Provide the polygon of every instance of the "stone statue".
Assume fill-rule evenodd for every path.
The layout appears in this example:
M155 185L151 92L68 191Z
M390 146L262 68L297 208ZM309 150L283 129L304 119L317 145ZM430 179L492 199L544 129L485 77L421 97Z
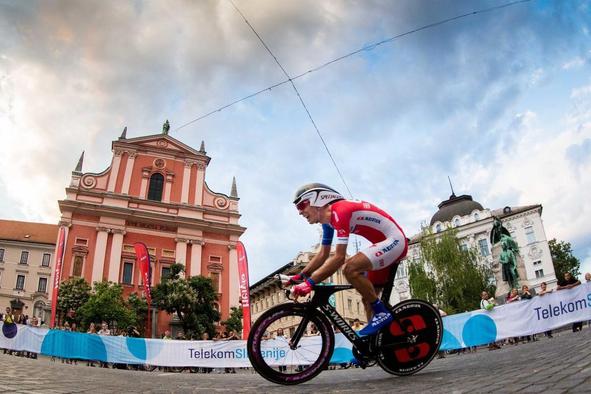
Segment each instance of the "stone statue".
M162 134L167 135L168 135L170 127L169 121L167 119L163 125L162 132Z
M509 236L502 234L501 241L502 251L499 258L502 268L502 280L508 282L510 288L519 288L519 281L518 283L519 275L517 269L517 257L519 254L519 250L516 242Z
M505 293L513 288L518 288L519 284L518 280L520 277L519 270L524 268L519 253L519 247L515 241L511 236L509 231L503 226L500 218L495 218L493 224L490 236L490 241L493 246L493 257L494 261L492 266L497 282L497 296Z
M491 229L490 240L491 245L494 245L501 241L501 235L505 235L510 237L510 233L502 224L501 220L495 217L492 230Z

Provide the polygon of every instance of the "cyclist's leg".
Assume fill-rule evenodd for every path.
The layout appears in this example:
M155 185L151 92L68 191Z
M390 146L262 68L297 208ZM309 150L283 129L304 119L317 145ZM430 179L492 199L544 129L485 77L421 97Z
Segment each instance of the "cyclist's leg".
M350 260L354 260L352 266L348 269L348 261L344 270L345 275L352 285L356 287L362 295L365 301L369 301L371 307L372 317L367 326L359 332L362 335L373 335L392 320L392 316L387 308L377 296L377 293L372 282L362 273L357 272L360 269L365 269L372 272L381 271L388 267L397 261L404 252L406 248L406 240L401 232L375 244L360 252ZM366 289L357 285L356 282L371 288L371 292L363 293ZM361 280L353 275L356 274L363 277ZM347 277L347 269L349 273Z

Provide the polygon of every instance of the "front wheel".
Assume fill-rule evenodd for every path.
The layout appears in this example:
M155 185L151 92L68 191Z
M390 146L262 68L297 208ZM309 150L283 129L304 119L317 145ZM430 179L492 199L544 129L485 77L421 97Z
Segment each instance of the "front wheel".
M305 382L315 377L323 370L327 368L334 349L334 335L331 325L319 311L308 307L304 304L287 303L275 307L265 312L254 324L250 332L247 344L248 354L251 364L258 373L266 379L274 383L288 385L293 385ZM299 332L304 334L295 347L290 346L290 339L276 335L278 328L282 328L285 334ZM318 335L305 335L316 331Z
M381 330L376 337L375 342L378 353L377 362L387 372L395 375L404 376L414 374L428 365L436 355L441 344L443 333L443 324L438 310L426 301L410 299L402 302L394 306L392 312L394 316L394 320L389 327Z

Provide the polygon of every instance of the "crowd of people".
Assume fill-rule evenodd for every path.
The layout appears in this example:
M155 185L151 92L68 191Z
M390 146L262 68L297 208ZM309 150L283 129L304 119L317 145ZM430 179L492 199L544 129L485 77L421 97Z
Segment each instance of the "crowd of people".
M546 282L541 282L539 291L534 294L527 285L521 285L521 292L516 288L512 288L504 298L504 303L511 303L522 300L529 300L536 296L543 296L553 292L553 290L549 290ZM490 350L500 349L502 345L509 344L517 345L521 342L538 341L537 334L520 337L516 337L501 341L494 342L488 345ZM563 279L559 280L557 284L556 291L560 291L574 288L582 283L569 272L565 272ZM489 311L497 305L497 301L484 289L481 294L480 308ZM573 323L572 328L573 332L581 331L583 326L583 321ZM543 333L547 338L553 338L552 329ZM591 273L586 273L585 278L586 282L591 282Z

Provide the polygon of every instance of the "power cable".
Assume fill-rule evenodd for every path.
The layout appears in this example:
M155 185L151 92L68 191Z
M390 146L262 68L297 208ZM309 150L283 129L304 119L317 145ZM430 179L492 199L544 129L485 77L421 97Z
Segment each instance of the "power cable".
M245 22L256 36L267 51L271 55L290 83L303 107L323 144L330 158L351 198L354 198L348 186L346 181L335 160L310 112L301 95L294 83L292 79L262 38L250 23L244 15L237 7L232 0L228 0L241 16Z
M273 89L287 83L293 83L293 81L307 75L320 70L332 64L364 51L369 51L374 49L379 46L405 36L424 30L445 24L466 17L489 12L508 7L518 4L533 1L531 0L519 0L488 8L467 13L449 18L414 29L366 46L341 56L293 77L282 81L241 98L198 117L172 130L175 132L198 121L203 119L245 100L249 99L262 93ZM233 3L231 4L237 9ZM278 60L273 56L276 61Z

